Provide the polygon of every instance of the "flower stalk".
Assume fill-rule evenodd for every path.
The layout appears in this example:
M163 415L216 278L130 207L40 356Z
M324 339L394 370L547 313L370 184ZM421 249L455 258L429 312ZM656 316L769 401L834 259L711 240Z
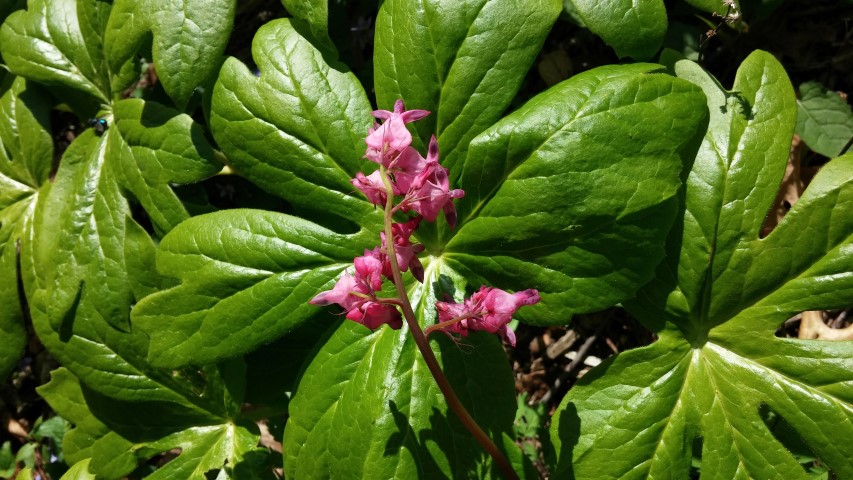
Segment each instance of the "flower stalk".
M532 289L511 293L492 287L483 287L462 303L436 301L439 322L423 331L417 320L402 279L402 274L408 270L417 281L424 282L424 269L417 256L425 246L410 242L410 237L422 220L435 221L441 212L451 228L455 227L457 218L453 200L464 196L464 190L450 189L448 171L438 163L438 145L435 135L430 139L426 159L411 146L412 137L405 124L422 118L430 113L424 110L405 110L403 102L398 99L392 111L377 110L372 114L385 122L371 128L366 139L367 148L365 158L379 164L379 169L367 176L359 171L351 181L373 204L383 208L384 220L381 245L354 259L354 269L346 271L331 290L319 293L309 303L317 305L338 304L346 310L346 318L360 323L373 330L385 324L394 329L402 328L404 319L414 341L448 406L492 458L495 464L509 480L519 479L508 459L470 415L452 388L427 340L427 334L437 330L453 338L466 336L472 331L481 330L498 334L511 345L515 346L515 334L507 325L518 308L539 302L538 292ZM382 289L383 278L391 280L397 291L397 298L378 297ZM403 223L394 223L394 214L416 214Z
M415 315L407 294L400 270L397 264L394 242L386 242L387 256L390 260L393 279L397 292L404 318L414 340L430 372L443 395L448 406L481 446L492 458L495 463L507 479L518 480L519 478L506 457L476 422L461 402L443 372ZM392 218L394 207L392 186L384 167L380 167L382 178L388 192L384 217L384 226L386 238L392 238Z

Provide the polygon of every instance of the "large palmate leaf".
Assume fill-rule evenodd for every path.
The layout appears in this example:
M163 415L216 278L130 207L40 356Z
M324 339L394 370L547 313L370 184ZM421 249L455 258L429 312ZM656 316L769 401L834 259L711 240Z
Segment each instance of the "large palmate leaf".
M148 340L139 332L127 332L130 305L155 289L162 281L150 270L154 252L152 240L132 219L126 202L117 194L118 186L112 179L111 171L103 167L104 140L87 133L77 139L65 153L55 181L44 193L35 211L35 239L22 248L22 273L36 332L43 343L65 366L103 394L131 400L139 398L186 404L184 396L162 387L162 380L168 385L176 384L166 372L149 377L144 358Z
M277 19L260 29L252 45L258 76L234 58L224 62L210 105L213 134L236 172L289 202L296 216L242 210L198 216L174 228L158 246L158 270L181 284L143 299L133 310L133 324L151 333L150 362L171 367L209 362L246 353L312 321L330 326L327 337L317 328L318 349L301 378L290 406L286 437L289 479L337 474L363 478L460 476L473 470L476 476L490 476L490 464L456 419L450 416L406 330L372 332L304 303L315 294L330 287L355 256L379 243L380 213L348 182L357 171L377 168L363 159L364 137L372 123L367 97L354 76L303 37L304 22ZM700 88L656 71L656 65L625 66L591 72L559 86L492 127L520 83L521 70L530 65L557 11L551 3L543 3L520 24L506 22L499 13L522 8L512 1L444 5L429 1L424 8L386 1L380 14L387 27L398 24L400 36L382 40L393 53L377 53L377 63L398 62L376 86L380 97L402 94L410 108L436 108L435 121L444 128L442 159L449 156L450 176L471 193L459 207L462 219L456 231L428 232L419 238L426 246L427 282L408 286L423 325L435 322L434 302L446 292L459 298L485 280L510 289L539 288L554 315L532 314L531 320L566 323L572 312L605 306L627 298L651 277L675 211L681 164L697 147L707 116ZM465 354L444 339L435 340L434 349L468 407L496 441L510 428L515 407L510 373L497 339L484 334L470 337L475 353ZM428 34L407 33L411 15L435 32L447 32L447 43L421 54L418 69L442 101L405 86L419 71L404 58L414 50L403 46ZM487 45L498 45L509 53L496 56L491 64L467 61ZM467 92L475 106L470 110L456 92ZM576 307L568 305L587 294L593 299ZM616 285L615 293L604 294L603 283ZM457 85L443 93L441 82ZM634 114L650 120L635 123Z
M129 306L151 291L144 289L133 293L132 282L148 282L146 270L152 268L142 262L140 249L153 248L147 235L132 218L126 195L139 202L157 229L165 232L190 216L170 188L169 183L187 183L214 174L218 169L212 160L214 154L198 126L187 116L156 104L130 99L115 103L113 125L101 138L88 134L79 137L64 158L51 191L43 225L45 244L42 249L51 254L43 260L54 266L48 273L47 292L51 325L56 330L81 298L88 296L104 318L118 328L129 329ZM149 289L157 285L146 283Z
M110 91L109 68L105 66L102 37L111 11L108 3L86 0L63 2L33 0L26 11L15 12L3 28L3 49L18 55L13 63L23 76L88 93L99 98L107 131L100 135L90 131L79 136L65 154L55 179L39 205L40 219L34 225L38 245L25 247L34 257L27 259L34 283L26 285L36 327L46 337L41 340L84 382L117 395L122 390L111 377L117 371L133 371L144 376L144 353L147 348L139 335L126 335L121 331L130 331L129 312L131 305L161 285L150 263L155 248L147 233L132 217L131 204L139 203L157 232L166 232L190 215L171 190L171 185L199 181L219 170L200 126L188 116L158 104L134 99L111 101L116 92ZM9 37L19 25L28 25L19 38ZM14 45L38 45L30 49ZM116 354L124 361L113 361Z
M121 72L126 64L140 51L149 35L154 38L151 42L151 51L159 80L176 105L181 109L185 108L195 89L209 83L221 63L224 50L232 29L236 0L180 0L174 1L146 0L117 0L104 36L106 58L113 72ZM113 79L113 90L120 91L136 78L119 76Z
M87 469L101 478L122 478L135 468L139 460L145 460L159 453L177 448L181 448L181 454L146 478L165 479L205 479L213 471L220 471L220 478L248 478L234 475L233 471L248 468L243 462L245 453L255 450L259 436L223 417L218 424L185 425L175 424L175 433L143 440L130 441L99 420L95 415L111 418L127 417L125 409L130 405L120 402L104 401L78 381L68 370L62 368L52 372L51 382L39 388L39 393L47 399L53 409L75 424L76 428L68 432L63 440L69 462L74 463L89 459Z
M459 272L503 288L536 287L542 296L541 304L521 312L526 321L543 324L565 324L573 313L599 310L631 296L638 286L650 279L656 264L663 255L662 241L673 217L682 159L695 149L698 128L707 118L700 107L704 98L697 87L663 74L650 73L658 66L645 64L599 68L576 76L544 92L473 140L459 183L467 195L458 203L461 227L446 247L445 257Z
M40 195L41 186L48 180L53 156L53 142L49 132L48 105L44 102L42 93L32 83L28 84L23 78L0 74L0 339L0 379L4 379L21 356L26 340L24 325L24 314L19 293L19 253L22 244L31 241L33 230L33 212Z
M175 465L202 463L203 470L186 477L183 466L177 472L175 478L204 478L204 472L232 461L218 454L206 458L187 446L193 443L204 444L213 449L234 444L230 433L240 408L242 392L241 372L231 373L215 366L189 370L162 371L154 369L145 360L149 338L138 328L126 328L131 304L157 288L162 282L152 271L154 243L130 215L129 207L121 195L111 167L103 165L108 139L87 132L76 139L64 155L54 183L46 186L34 214L34 241L24 244L21 256L22 275L36 334L51 353L81 381L77 388L85 398L85 408L73 406L78 394L63 388L43 391L59 411L68 411L80 428L66 438L72 457L93 456L89 468L109 478L118 478L135 466L135 460L180 447L190 452ZM91 411L98 421L81 420ZM56 310L70 296L66 311ZM139 452L141 445L151 450Z
M356 235L344 235L289 216L250 211L215 214L186 225L165 239L158 262L163 274L185 280L182 286L150 297L134 310L135 317L146 330L159 332L152 342L151 360L162 365L195 364L247 352L293 329L319 311L304 304L323 286L338 276L342 269L374 241L380 226L380 216L364 198L353 194L349 178L369 162L363 161L363 135L371 125L370 108L365 93L351 73L344 73L327 65L321 53L297 33L289 19L274 21L259 30L254 42L254 55L262 74L259 79L233 58L224 64L213 95L211 118L213 132L233 168L262 187L292 202L298 212L318 214L323 222L340 227L342 222L362 228ZM160 331L165 321L172 326L165 332ZM198 269L211 272L199 277ZM247 252L234 257L234 250Z
M794 92L780 64L769 54L756 51L740 67L732 91L727 91L697 65L685 60L674 65L677 75L700 85L707 96L712 122L688 175L682 197L681 214L667 241L668 259L660 266L655 280L641 290L636 299L625 304L629 311L661 336L652 346L623 353L589 373L572 389L553 419L552 434L560 456L557 475L578 478L686 478L695 442L701 438L701 473L703 478L807 478L806 472L763 420L766 409L781 417L823 463L841 478L853 476L853 448L837 439L853 437L853 359L850 342L829 342L776 338L773 331L791 316L803 310L850 307L853 290L853 154L837 158L822 168L802 197L775 230L763 239L758 236L783 174L796 116Z

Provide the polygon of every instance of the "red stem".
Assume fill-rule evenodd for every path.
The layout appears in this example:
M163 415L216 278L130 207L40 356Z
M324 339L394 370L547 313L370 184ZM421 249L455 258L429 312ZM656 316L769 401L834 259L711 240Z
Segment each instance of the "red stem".
M384 219L384 225L386 240L386 253L390 262L393 279L401 304L401 308L412 336L428 367L447 403L450 408L478 442L493 459L506 478L513 480L520 479L508 460L471 416L459 399L442 370L416 318L403 283L394 248L394 240L392 226L392 217L394 196L392 186L385 168L381 167L381 175L386 189L387 197Z

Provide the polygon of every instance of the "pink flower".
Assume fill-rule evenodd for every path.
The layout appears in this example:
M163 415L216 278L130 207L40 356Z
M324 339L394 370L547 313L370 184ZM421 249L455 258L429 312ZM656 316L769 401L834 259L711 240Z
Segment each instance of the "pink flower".
M501 335L511 346L515 346L516 340L514 332L506 326L511 320L513 315L521 306L534 304L539 302L540 298L537 290L529 289L512 294L496 288L484 286L461 304L446 302L436 302L439 318L439 324L433 326L448 334L455 333L465 337L471 330L482 330ZM443 322L447 325L440 326Z
M343 273L332 290L321 292L308 302L311 304L323 306L335 303L347 310L357 307L355 306L364 301L366 296L372 293L368 284L360 279L358 279L347 272Z
M390 164L387 171L393 176L393 186L395 195L404 195L409 191L414 181L427 166L428 162L413 147L408 147L401 152Z
M406 111L402 100L396 100L393 111L379 110L372 112L373 116L384 121L381 125L377 124L370 130L366 140L367 147L366 158L387 167L394 158L411 144L412 138L405 124L418 120L426 116L431 112L424 110L412 110Z
M357 172L355 178L350 180L352 184L366 195L372 204L383 207L387 200L387 192L381 177L381 172L377 170L367 177L361 172Z
M407 147L387 166L387 171L390 175L393 195L404 195L409 191L413 183L429 164L413 147ZM387 191L383 182L380 171L376 170L366 177L362 172L357 172L356 177L349 181L366 195L372 204L384 207L387 200Z
M396 330L402 328L402 317L398 309L392 305L369 301L365 301L359 308L350 310L347 314L346 318L363 324L372 330L374 330L384 324L388 324L391 328Z
M438 163L438 148L436 139L433 135L430 141L428 153L424 167L412 182L404 199L400 204L403 211L414 210L430 222L435 221L439 211L444 211L446 219L451 228L455 227L457 219L455 208L453 204L453 199L464 197L464 191L460 189L449 190L448 171Z
M379 259L373 256L369 250L365 250L364 255L354 259L354 265L357 278L363 279L371 290L371 293L382 289L382 284L383 262Z
M418 281L422 283L424 273L423 266L416 255L424 250L424 246L420 244L411 244L410 237L421 221L421 217L415 217L404 223L396 223L392 225L392 233L394 240L394 244L395 254L399 268L403 273L411 269L413 275ZM392 279L390 267L390 262L384 262L383 273L387 278ZM386 237L383 231L380 235L382 243L382 251L386 251Z
M402 316L395 306L382 302L376 297L375 292L381 289L382 277L381 279L382 262L365 252L365 256L358 257L354 260L355 268L355 276L345 271L332 290L322 292L309 301L310 304L323 306L335 303L346 309L346 318L361 323L371 329L375 329L386 323L393 329L398 329L402 327Z
M400 224L396 223L392 225L392 232L394 239L395 256L401 272L405 272L411 269L413 275L418 281L423 282L423 267L416 255L424 250L423 245L410 243L409 238L420 222L421 217L415 217L404 223ZM370 250L365 250L365 256L356 258L356 262L369 256L372 260L381 264L381 274L393 282L393 277L390 262L387 255L386 238L385 233L381 231L381 246Z

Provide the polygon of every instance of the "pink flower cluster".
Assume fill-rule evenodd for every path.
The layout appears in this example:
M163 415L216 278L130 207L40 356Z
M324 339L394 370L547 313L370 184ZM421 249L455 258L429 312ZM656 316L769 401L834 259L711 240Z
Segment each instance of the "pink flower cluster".
M366 140L367 145L366 158L385 167L391 180L393 194L403 196L402 200L395 206L395 211L414 211L430 222L435 221L439 211L444 211L446 219L451 227L455 226L457 218L452 199L464 197L464 192L458 189L450 190L447 170L438 163L438 146L435 136L431 137L426 158L422 157L418 151L411 147L412 137L405 124L418 120L430 113L424 110L405 110L402 100L395 102L394 111L377 110L372 113L377 118L385 121L381 124L376 124L370 130ZM384 206L387 200L387 192L380 171L378 170L367 176L359 172L351 182L355 187L362 191L374 205Z
M479 291L461 303L436 302L439 319L438 329L448 334L455 333L464 337L472 330L481 330L498 334L514 347L516 343L515 333L506 325L511 321L513 315L521 306L534 304L539 302L540 298L537 290L529 289L512 294L496 288L482 286Z
M393 111L377 110L372 115L384 122L371 128L366 139L367 148L365 157L384 167L367 176L359 172L351 182L375 205L385 207L390 192L395 197L402 197L393 207L392 212L416 212L416 216L403 223L394 223L391 227L395 261L402 272L410 271L417 280L423 282L425 270L416 255L424 250L423 245L411 243L410 238L422 219L433 222L442 210L450 226L454 227L457 219L453 199L464 197L464 192L458 189L450 190L447 170L438 163L438 148L435 136L431 138L426 159L411 146L412 137L405 124L424 118L430 112L423 110L405 110L402 100L397 100ZM361 323L372 330L386 323L393 329L402 328L402 317L397 307L401 302L400 298L379 298L376 293L382 290L383 277L393 281L393 273L388 254L388 239L383 231L381 235L381 245L354 259L353 273L345 272L332 289L316 295L309 303L316 305L338 304L346 310L346 318ZM527 290L513 294L494 288L483 287L463 304L436 302L440 323L431 327L449 334L465 336L472 330L483 330L499 334L514 346L516 337L507 325L515 311L522 306L539 302L537 290Z

